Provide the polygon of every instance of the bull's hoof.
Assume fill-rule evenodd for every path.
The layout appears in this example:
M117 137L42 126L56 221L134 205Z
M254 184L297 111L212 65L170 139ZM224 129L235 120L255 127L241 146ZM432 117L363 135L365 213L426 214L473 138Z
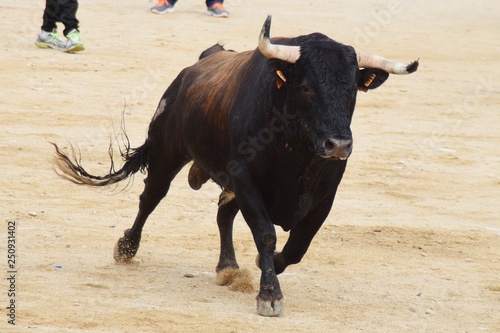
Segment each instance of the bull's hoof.
M135 244L128 238L125 236L120 238L116 244L114 250L113 257L117 263L129 263L136 254L139 248L139 244Z
M274 300L275 301L263 300L258 297L257 300L257 311L259 315L267 317L277 317L282 315L284 307L283 300L284 299Z

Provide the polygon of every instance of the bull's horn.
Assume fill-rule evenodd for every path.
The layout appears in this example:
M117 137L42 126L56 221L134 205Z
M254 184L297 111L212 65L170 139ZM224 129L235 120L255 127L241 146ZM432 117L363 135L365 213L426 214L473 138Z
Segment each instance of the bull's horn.
M269 39L270 38L270 34L271 16L269 15L266 20L263 26L259 39L259 50L265 57L269 58L278 59L291 63L295 63L299 59L300 55L300 46L296 46L276 45L271 43Z
M418 59L410 64L393 61L382 57L377 55L365 53L357 49L355 49L357 57L358 63L359 68L378 68L392 74L409 74L414 72L417 70L419 63Z

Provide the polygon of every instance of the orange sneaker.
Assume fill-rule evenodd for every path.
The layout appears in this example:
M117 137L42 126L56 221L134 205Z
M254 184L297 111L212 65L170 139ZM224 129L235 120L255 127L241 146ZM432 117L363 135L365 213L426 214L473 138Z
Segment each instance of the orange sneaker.
M229 13L224 7L222 3L216 2L218 3L216 3L210 7L207 7L206 15L207 13L207 15L216 17L225 18L229 17Z
M171 13L175 11L174 6L170 4L167 0L158 0L156 5L150 9L152 13L158 14L162 14Z

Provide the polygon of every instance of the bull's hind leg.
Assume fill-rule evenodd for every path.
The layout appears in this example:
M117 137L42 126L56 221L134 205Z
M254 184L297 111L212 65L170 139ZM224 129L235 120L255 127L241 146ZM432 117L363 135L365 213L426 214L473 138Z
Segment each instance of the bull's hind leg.
M234 219L239 209L234 193L225 189L221 194L219 200L219 207L217 217L217 222L219 230L221 247L219 261L216 268L217 276L217 284L221 286L228 286L230 290L239 292L250 293L254 291L251 274L247 269L240 270L236 260L233 242L233 225Z
M239 268L236 260L234 247L233 244L233 223L236 215L239 210L234 193L228 190L224 190L220 195L219 200L217 217L217 221L220 237L220 255L218 264L216 268L216 273L228 268L237 269Z
M222 191L219 198L217 218L217 222L219 230L221 248L219 262L216 268L216 273L228 268L233 269L239 269L238 265L236 261L232 236L233 222L236 215L239 210L234 193L226 189ZM194 162L189 170L188 179L189 185L196 190L200 189L203 184L210 179L210 175L201 168Z
M153 211L161 200L165 197L169 189L171 181L187 162L186 157L174 156L163 156L163 158L153 157L150 161L148 168L148 175L145 181L145 187L143 192L140 196L139 210L132 228L126 230L123 237L119 239L115 247L114 254L114 259L118 262L128 262L135 256L139 247L143 227L148 217Z

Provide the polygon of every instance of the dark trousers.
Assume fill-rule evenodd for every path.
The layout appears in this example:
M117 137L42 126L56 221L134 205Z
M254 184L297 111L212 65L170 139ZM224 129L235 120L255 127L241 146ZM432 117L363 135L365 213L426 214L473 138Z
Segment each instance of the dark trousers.
M49 32L56 28L56 22L62 22L65 27L64 32L65 37L70 31L74 29L78 30L79 22L76 17L76 13L78 8L78 0L46 0L46 5L45 10L43 16L43 24L41 28L43 30Z
M218 3L223 3L223 0L210 0L206 1L206 6L208 7L212 7L215 3L220 2Z

